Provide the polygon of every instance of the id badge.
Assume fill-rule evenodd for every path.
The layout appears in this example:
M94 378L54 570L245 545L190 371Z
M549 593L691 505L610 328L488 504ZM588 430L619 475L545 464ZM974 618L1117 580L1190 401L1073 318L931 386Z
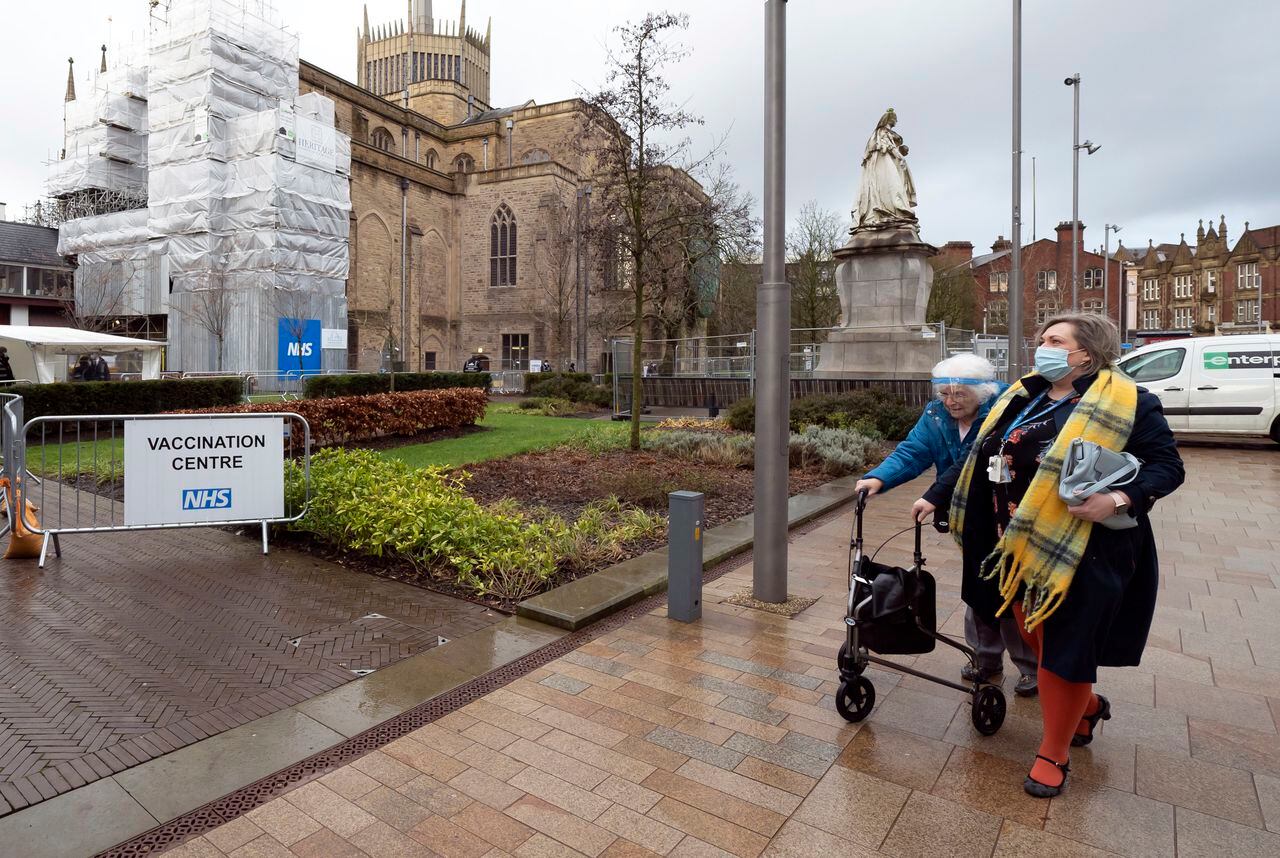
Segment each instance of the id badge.
M1006 461L1002 455L997 454L990 457L987 472L988 478L991 483L1003 484L1011 482L1011 477L1008 465Z

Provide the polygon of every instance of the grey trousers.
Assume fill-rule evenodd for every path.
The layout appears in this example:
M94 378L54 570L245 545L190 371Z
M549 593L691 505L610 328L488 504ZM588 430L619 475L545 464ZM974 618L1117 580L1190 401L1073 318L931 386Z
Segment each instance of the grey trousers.
M965 641L976 651L978 668L984 671L1003 671L1003 653L1007 649L1014 664L1021 674L1035 676L1038 666L1035 654L1022 638L1017 627L1017 620L1011 615L1000 617L998 626L990 626L975 616L974 611L966 606L965 625Z

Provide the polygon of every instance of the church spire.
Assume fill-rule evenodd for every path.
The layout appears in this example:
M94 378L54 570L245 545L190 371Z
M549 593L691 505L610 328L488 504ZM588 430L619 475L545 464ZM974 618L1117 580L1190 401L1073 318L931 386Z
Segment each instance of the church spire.
M485 38L485 45L487 49L490 45L491 38L492 20L491 15L488 19Z
M367 42L370 37L370 29L367 5L365 3L363 11L363 37Z
M462 0L461 5L460 17L458 27L458 34L465 39L466 33L466 0Z
M74 58L68 58L68 71L67 84L64 102L74 101L76 98L73 70Z

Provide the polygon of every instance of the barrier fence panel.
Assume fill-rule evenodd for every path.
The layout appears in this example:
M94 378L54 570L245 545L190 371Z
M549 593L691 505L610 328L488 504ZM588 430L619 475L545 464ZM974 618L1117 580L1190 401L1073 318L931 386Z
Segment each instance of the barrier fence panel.
M20 425L20 415L11 415L12 403L5 403L5 469L16 489L9 515L29 501L38 509L39 522L29 528L43 537L39 563L43 567L50 544L60 556L59 535L211 526L261 525L263 554L268 552L268 524L297 521L304 514L310 495L310 426L300 414L292 413L39 416ZM286 466L294 470L291 486L286 486Z

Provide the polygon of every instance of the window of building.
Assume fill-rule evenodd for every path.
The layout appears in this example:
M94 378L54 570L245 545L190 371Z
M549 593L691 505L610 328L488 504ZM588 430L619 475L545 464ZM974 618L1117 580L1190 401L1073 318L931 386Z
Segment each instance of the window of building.
M499 207L491 219L490 268L490 288L513 286L517 284L517 230L515 215L504 202Z
M1206 310L1205 321L1210 324L1216 324L1217 320L1217 305L1212 303L1206 305Z
M372 132L371 139L371 145L380 150L390 152L394 152L395 148L395 142L393 136L384 128L379 127Z
M1057 301L1051 300L1039 300L1036 304L1036 324L1042 324L1045 322L1058 311Z
M1205 291L1211 294L1216 293L1218 281L1218 272L1215 270L1205 270Z
M462 78L461 73L462 60L461 56L455 56L454 69L454 80L457 82L461 82Z
M1142 322L1142 326L1144 330L1157 330L1159 327L1159 310L1150 309L1143 311Z
M363 83L364 87L371 90L373 87L372 83L373 65L372 61L366 61L364 78Z
M1180 274L1174 276L1173 281L1174 298L1189 298L1193 297L1194 283L1194 275L1190 274Z
M1160 291L1158 278L1146 278L1143 280L1142 295L1142 301L1160 301Z
M23 291L23 268L19 266L12 266L0 265L0 294L22 295Z
M1243 323L1256 322L1258 319L1258 301L1254 299L1237 301L1236 318L1236 322Z
M992 292L1008 292L1008 272L992 272L989 276L989 290Z
M1237 270L1237 282L1236 286L1238 290L1260 288L1260 276L1258 270L1258 262L1239 264Z
M1121 369L1136 382L1150 382L1171 378L1179 373L1185 360L1186 350L1182 348L1172 348L1136 356L1121 363Z
M468 174L474 171L475 165L474 159L469 155L464 153L457 156L454 160L454 171Z
M1084 271L1084 288L1089 289L1096 289L1102 287L1102 268L1089 268Z
M1057 277L1056 270L1037 271L1037 290L1042 291L1051 291L1057 289Z
M1081 301L1082 311L1088 313L1103 314L1103 301L1096 299Z
M529 352L529 333L519 334L502 334L502 368L506 369L521 370L528 368Z
M1007 326L1008 322L1008 302L1004 300L994 300L987 304L985 320L988 327L997 328L1001 328Z
M533 164L547 162L551 160L551 156L544 150L540 148L536 148L526 151L521 158L521 163L526 164Z
M1194 311L1194 307L1180 307L1174 309L1173 316L1174 327L1178 329L1189 329L1195 324Z
M426 154L425 161L425 165L430 169L436 169L437 166L438 156L434 149L429 149Z
M436 352L432 351L423 352L423 371L436 371Z

